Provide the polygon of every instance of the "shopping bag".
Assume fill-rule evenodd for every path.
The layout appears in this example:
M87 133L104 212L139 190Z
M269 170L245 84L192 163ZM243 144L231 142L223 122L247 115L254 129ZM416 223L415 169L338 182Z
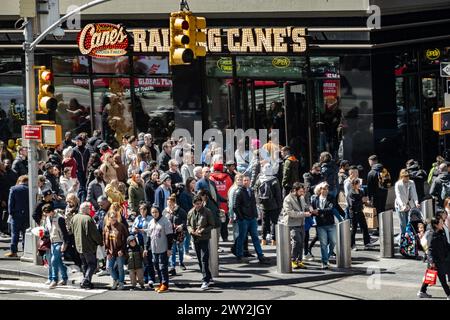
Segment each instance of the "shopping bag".
M436 284L437 276L437 270L429 269L427 269L425 274L423 283L425 284L429 284L427 285L432 286Z
M96 258L99 260L102 260L106 258L106 254L104 246L97 246L96 254Z
M374 229L378 228L378 225L377 212L375 207L365 205L363 209L363 212L369 229Z

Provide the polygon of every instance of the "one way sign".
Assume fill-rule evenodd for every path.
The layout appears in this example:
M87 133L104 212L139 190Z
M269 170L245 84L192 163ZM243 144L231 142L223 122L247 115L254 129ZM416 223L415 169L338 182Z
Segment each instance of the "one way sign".
M441 62L440 66L441 76L442 77L450 77L450 62Z

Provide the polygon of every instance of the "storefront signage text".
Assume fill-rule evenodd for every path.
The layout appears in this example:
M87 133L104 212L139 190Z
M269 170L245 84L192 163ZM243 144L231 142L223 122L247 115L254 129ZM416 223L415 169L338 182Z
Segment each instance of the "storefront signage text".
M439 58L440 56L440 50L437 48L433 49L428 49L425 54L427 59L430 60L435 60Z
M77 41L80 51L83 55L88 55L96 57L106 57L121 56L127 54L128 41L128 37L123 27L120 24L101 23L97 24L88 24L79 32Z
M304 53L307 49L306 32L306 28L298 27L256 28L215 28L207 29L207 40L206 47L209 52L218 53ZM169 29L135 29L132 31L134 38L134 52L168 52L170 44L169 41Z

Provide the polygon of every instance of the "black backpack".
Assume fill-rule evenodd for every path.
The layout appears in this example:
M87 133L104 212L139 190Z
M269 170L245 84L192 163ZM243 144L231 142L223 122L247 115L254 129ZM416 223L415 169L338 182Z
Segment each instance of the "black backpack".
M261 183L258 187L258 196L260 200L263 205L269 204L274 198L272 191L272 181L274 180L268 180L270 181L265 181Z

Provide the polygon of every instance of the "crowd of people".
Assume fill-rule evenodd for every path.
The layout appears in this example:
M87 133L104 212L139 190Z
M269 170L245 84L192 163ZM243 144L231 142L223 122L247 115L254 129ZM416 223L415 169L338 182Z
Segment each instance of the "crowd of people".
M112 290L125 288L125 269L129 273L132 290L151 288L160 293L169 291L169 277L177 275L177 269L186 270L185 259L193 251L197 258L202 278L201 290L207 290L213 282L209 264L211 233L216 232L223 242L233 241L231 250L239 264L254 256L248 248L249 235L260 264L270 264L264 253L265 246L276 244L275 225L281 221L290 227L292 268L305 270L309 261L315 260L312 249L319 240L322 269L327 269L335 258L336 222L351 218L351 246L356 251L356 234L359 226L363 234L364 249L372 248L377 240L378 230L369 231L364 213L365 206L374 207L377 213L385 211L388 189L393 186L395 191L395 209L399 217L401 233L398 242L406 232L410 210L420 207L420 201L431 196L448 212L450 189L450 166L439 156L428 177L415 160L408 161L394 184L388 171L374 154L368 158L370 170L365 181L360 177L363 166L353 165L344 160L339 163L327 152L323 152L307 173L300 177L300 164L289 146L281 146L270 141L262 146L258 139L251 139L248 151L243 140L238 142L234 160L224 162L224 150L212 138L202 152L201 165L195 165L193 148L182 137L177 141L170 138L160 147L153 142L152 135L141 133L137 136L124 136L121 146L113 150L103 139L100 131L94 131L92 138L80 133L74 139L69 132L60 146L48 150L48 159L39 162L38 201L36 208L28 207L27 147L18 146L14 161L10 150L0 143L0 174L2 217L1 232L11 234L11 247L7 257L17 257L19 239L30 226L29 215L30 208L40 237L38 251L49 271L47 284L51 288L67 285L68 271L64 261L71 260L83 273L82 288L93 288L92 278L94 274L112 276ZM436 255L436 247L443 248L441 236L427 234L430 244L424 245L427 256L442 274L448 253ZM441 221L438 215L427 232L440 233ZM431 185L429 195L424 193L426 181ZM425 285L418 296L427 296ZM258 232L258 223L262 223L262 234ZM234 230L230 241L229 229ZM312 228L316 230L311 240Z

